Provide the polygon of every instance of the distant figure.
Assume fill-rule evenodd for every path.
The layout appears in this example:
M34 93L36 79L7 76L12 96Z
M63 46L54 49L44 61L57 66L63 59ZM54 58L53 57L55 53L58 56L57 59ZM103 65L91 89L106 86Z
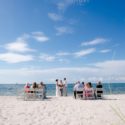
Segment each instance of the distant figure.
M58 79L54 80L56 81L56 97L59 97L60 96L59 89L59 80Z
M31 92L30 91L30 85L31 84L27 83L26 84L24 87L24 91L27 93Z
M44 89L44 84L45 83L41 82L40 83L38 86L39 89Z
M60 80L59 84L58 84L60 92L60 96L63 96L63 88L64 86L62 80Z
M47 89L46 84L43 84L43 91L44 99L48 98L46 97Z
M78 94L83 95L84 82L80 83L80 81L78 81L74 86L73 91L74 89L74 97L76 100L76 95Z
M95 94L96 98L102 98L103 91L103 87L101 81L99 81L96 85L96 89Z
M67 89L68 85L67 87L67 82L66 78L64 78L63 85L64 85L63 90L63 96L67 96Z
M103 87L101 81L100 81L96 84L96 88L102 88Z
M87 99L94 99L94 90L92 86L92 84L93 83L89 82L87 84L86 82L84 89L83 94L86 100Z
M47 98L46 97L46 94L47 90L46 85L42 82L41 81L38 87L38 88L42 90L42 91L41 95L42 93L41 97L43 94L43 99Z
M31 93L36 93L36 91L34 90L38 89L38 86L36 82L33 82L32 86L31 87Z
M36 82L34 82L31 87L33 89L39 88L38 87L38 86Z

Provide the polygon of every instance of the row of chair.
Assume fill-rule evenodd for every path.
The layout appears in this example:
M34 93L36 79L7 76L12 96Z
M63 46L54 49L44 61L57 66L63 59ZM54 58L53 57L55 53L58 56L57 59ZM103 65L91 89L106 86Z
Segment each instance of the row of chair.
M103 99L103 88L97 88L94 90L95 89L90 89L84 90L80 92L76 92L76 97L82 99Z
M102 99L103 97L103 88L97 88L94 90L95 89L90 89L84 90L80 92L76 92L76 97L82 99L88 99L86 100L91 99ZM28 91L24 91L24 99L25 101L30 100L37 100L38 99L43 100L44 98L44 93L43 89L29 89Z
M28 91L24 91L24 99L25 101L32 100L39 100L37 99L42 100L44 99L44 93L43 89L31 89L31 87Z

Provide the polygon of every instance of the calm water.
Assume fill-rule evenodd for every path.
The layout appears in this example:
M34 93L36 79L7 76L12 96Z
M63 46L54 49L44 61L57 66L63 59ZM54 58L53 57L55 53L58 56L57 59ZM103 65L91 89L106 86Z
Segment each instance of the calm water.
M9 95L13 96L21 94L23 91L24 84L0 84L0 95L2 96L6 96L4 95L9 96L11 96ZM103 83L104 93L105 94L125 94L125 83L111 83L109 84L105 83L104 85ZM55 84L46 84L47 88L47 95L50 96L55 96ZM72 95L73 93L73 84L68 84L68 95ZM95 84L93 84L93 87L95 87Z

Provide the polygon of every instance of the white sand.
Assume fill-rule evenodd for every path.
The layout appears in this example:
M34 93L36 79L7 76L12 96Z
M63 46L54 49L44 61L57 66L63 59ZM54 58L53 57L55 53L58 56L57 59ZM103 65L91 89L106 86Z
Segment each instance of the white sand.
M59 97L61 98L51 97L43 101L23 101L22 99L18 99L15 97L0 96L0 125L124 125L125 123L125 95L111 95L109 96L105 96L106 100L76 100L72 98L74 97Z

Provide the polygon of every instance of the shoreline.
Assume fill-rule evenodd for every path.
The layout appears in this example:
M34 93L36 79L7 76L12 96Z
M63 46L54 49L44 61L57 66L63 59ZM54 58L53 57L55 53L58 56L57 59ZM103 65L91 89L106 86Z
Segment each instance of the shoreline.
M39 125L84 125L82 124L91 125L100 125L98 124L105 125L121 125L125 124L125 120L124 122L125 116L125 104L124 106L125 100L125 94L118 94L116 95L104 95L106 99L102 100L84 100L76 99L76 100L71 96L66 97L62 97L48 96L48 99L46 99L42 101L24 101L20 98L17 98L17 96L0 96L0 124L3 125L34 125L32 124Z

